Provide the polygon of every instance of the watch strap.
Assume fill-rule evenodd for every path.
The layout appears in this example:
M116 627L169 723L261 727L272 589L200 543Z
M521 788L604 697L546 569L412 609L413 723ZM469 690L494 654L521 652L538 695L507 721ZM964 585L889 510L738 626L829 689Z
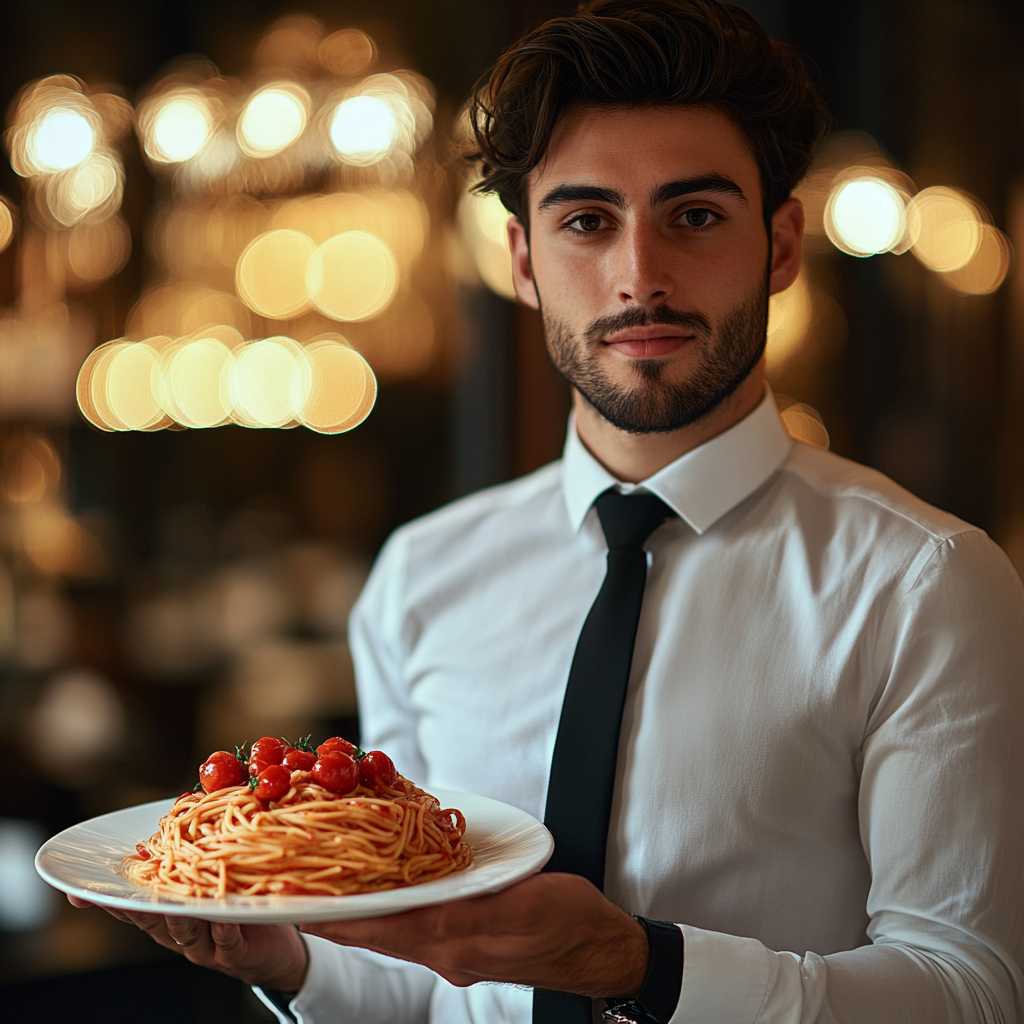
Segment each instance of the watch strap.
M644 980L636 996L630 999L608 1000L605 1019L624 1021L637 1021L646 1024L668 1024L676 1010L681 993L684 959L683 937L680 928L671 922L657 921L635 915L647 934L650 951L648 965Z

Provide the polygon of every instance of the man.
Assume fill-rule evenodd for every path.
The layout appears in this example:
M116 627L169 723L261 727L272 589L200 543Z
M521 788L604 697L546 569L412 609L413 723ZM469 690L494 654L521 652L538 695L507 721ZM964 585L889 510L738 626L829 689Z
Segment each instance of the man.
M263 988L285 1020L449 1023L578 1020L579 1003L548 1003L528 987L612 1002L612 1018L700 1023L1018 1022L1023 1000L1021 693L1024 652L1024 596L1014 570L982 532L920 502L878 474L787 438L763 378L767 299L797 277L804 214L790 192L806 169L825 118L798 59L739 10L710 0L607 0L542 26L502 58L473 107L484 179L515 215L508 225L517 295L542 313L552 361L574 387L574 414L563 460L528 477L458 502L399 530L384 549L351 622L365 734L417 782L494 795L553 822L562 750L581 729L569 714L589 621L602 601L616 549L604 509L641 499L662 509L638 542L649 562L612 763L614 790L596 883L568 870L543 873L495 895L382 919L308 926L305 945L291 928L252 928L132 915L157 941ZM611 632L620 629L615 602L603 607Z

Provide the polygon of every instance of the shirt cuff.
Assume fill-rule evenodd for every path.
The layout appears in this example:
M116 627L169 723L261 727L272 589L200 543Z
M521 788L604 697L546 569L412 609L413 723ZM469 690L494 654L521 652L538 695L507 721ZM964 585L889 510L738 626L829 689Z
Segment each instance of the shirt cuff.
M286 1007L282 1000L282 994L263 989L258 986L253 986L253 991L258 998L275 1016L281 1024L296 1024L297 1019L290 1009L290 1003Z
M767 950L758 940L705 930L680 924L684 940L684 964L680 999L669 1024L687 1024L698 1021L702 1024L754 1024L761 1010L770 978L770 962Z

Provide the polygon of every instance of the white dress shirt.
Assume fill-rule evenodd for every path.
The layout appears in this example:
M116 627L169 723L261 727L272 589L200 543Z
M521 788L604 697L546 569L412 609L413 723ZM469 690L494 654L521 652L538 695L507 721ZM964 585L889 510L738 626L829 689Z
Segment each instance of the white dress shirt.
M788 438L770 393L747 418L643 482L680 515L657 529L648 543L650 567L622 727L608 847L605 893L630 912L680 923L686 944L682 992L672 1024L946 1024L1018 1024L1024 1002L1024 591L1007 559L982 531L925 504L877 472ZM550 760L575 641L604 576L606 545L591 503L616 481L588 454L571 425L563 459L529 476L466 498L398 529L384 548L351 619L365 745L387 750L401 772L420 784L482 793L543 817ZM423 968L312 938L310 974L290 1009L303 1024L530 1024L531 991L492 983L457 989Z

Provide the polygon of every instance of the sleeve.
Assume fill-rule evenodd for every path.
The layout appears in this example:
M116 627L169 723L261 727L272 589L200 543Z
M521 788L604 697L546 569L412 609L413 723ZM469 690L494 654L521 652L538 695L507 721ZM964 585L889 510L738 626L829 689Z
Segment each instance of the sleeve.
M423 778L424 766L416 740L413 714L403 694L401 629L406 550L401 531L388 541L378 558L350 618L350 645L355 665L363 746L386 749L402 774ZM432 992L438 979L428 968L360 949L341 946L316 936L304 936L309 952L309 968L302 988L288 1005L291 1019L258 989L254 991L283 1024L349 1024L426 1024Z
M416 779L426 779L426 767L418 742L415 712L411 705L403 672L407 643L403 600L409 553L408 535L400 529L385 545L350 616L349 625L349 643L354 663L363 747L369 749L385 749L403 775Z
M309 951L309 967L304 985L283 1011L277 1007L256 987L255 992L282 1024L348 1024L351 1020L363 1024L427 1024L428 1008L436 977L430 970L422 966L395 960L370 951L340 946L316 936L303 936Z
M681 995L670 1024L1020 1024L1024 1024L1024 859L1024 595L1019 578L1001 551L980 531L970 531L939 543L890 604L869 657L880 688L863 738L859 808L861 840L873 874L867 908L871 945L823 956L770 950L757 940L683 926L685 958Z

